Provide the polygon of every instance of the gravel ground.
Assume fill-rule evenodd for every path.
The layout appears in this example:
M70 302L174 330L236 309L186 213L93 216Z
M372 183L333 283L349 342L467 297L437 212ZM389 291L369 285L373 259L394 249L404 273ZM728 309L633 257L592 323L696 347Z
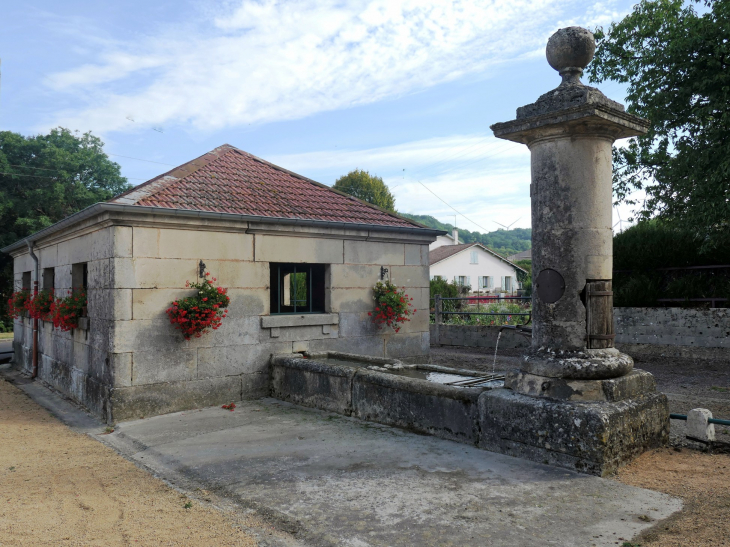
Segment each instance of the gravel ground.
M659 524L624 546L691 547L713 547L730 546L730 447L730 427L715 426L717 443L711 448L685 439L685 421L671 420L670 447L646 453L618 471L616 480L635 486L656 490L681 498L685 505L681 512ZM716 418L730 419L730 363L724 360L715 360L653 356L635 357L635 367L649 371L655 376L658 389L668 395L670 412L684 414L692 408L708 408ZM432 362L439 365L491 372L494 361L494 350L474 348L432 347ZM508 349L499 352L496 364L497 372L517 367L522 349Z
M730 546L730 457L726 454L710 454L682 448L666 448L646 453L618 471L617 480L630 485L659 491L682 498L684 506L680 512L643 533L633 541L632 545L664 547L715 547Z
M0 377L0 546L28 546L32 545L75 546L161 545L170 546L255 546L257 542L223 513L186 497L137 467L108 448L84 435L73 431L53 417L14 386Z

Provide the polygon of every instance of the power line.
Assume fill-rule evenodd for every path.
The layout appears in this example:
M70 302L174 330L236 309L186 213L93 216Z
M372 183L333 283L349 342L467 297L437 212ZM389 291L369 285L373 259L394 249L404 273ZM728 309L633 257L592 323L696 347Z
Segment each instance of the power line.
M437 198L453 210L458 214L484 231L484 233L489 233L489 230L488 230L469 218L449 204L449 203L444 200L419 180L418 182L427 190Z
M107 155L121 157L129 159L162 165L175 167L175 165L157 161L149 160L138 158L111 153L107 153Z
M36 175L30 174L24 174L4 172L0 172L0 175L16 176L23 177L27 177L41 179L53 180L57 180L57 177L40 177ZM23 167L27 167L31 168L58 172L57 170L41 168L32 167L28 166L21 166ZM130 177L123 177L128 179L139 180L145 181L150 179Z
M493 153L483 156L475 160L470 161L466 163L460 163L460 164L435 173L431 176L440 176L458 169L462 169L470 165L481 162L485 160L493 157L507 151L510 147L514 146L518 146L517 143L504 143L501 147L493 151Z

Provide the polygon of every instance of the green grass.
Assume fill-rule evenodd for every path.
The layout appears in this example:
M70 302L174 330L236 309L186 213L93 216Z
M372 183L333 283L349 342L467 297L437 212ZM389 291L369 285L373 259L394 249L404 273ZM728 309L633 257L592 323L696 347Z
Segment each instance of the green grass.
M13 335L14 336L12 332L8 333L0 333L0 340L2 340L13 339Z

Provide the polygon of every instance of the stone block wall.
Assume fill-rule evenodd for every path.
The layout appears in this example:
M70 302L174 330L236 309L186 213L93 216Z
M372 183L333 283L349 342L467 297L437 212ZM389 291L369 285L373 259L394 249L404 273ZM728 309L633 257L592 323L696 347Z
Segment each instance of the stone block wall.
M111 266L116 258L131 254L131 233L119 227L106 227L98 229L86 229L75 237L36 247L35 252L39 260L41 279L45 268L54 268L54 292L59 298L72 293L72 264L88 263L88 329L75 329L66 333L54 328L50 322L39 321L39 341L38 374L40 378L64 394L84 405L96 414L106 419L110 416L109 398L114 382L116 356L109 354L114 322L112 318L115 313L123 313L124 303L131 295L115 290L111 274ZM18 318L14 325L15 364L28 373L32 368L32 319ZM23 273L31 271L31 280L35 282L35 265L27 252L15 258L14 273L16 288L20 288ZM39 289L47 289L40 282Z
M630 354L652 354L658 352L667 355L719 358L730 358L730 309L643 308L614 308L614 319L616 335L615 342L618 348ZM437 325L431 324L431 344L436 345L494 348L498 331L498 326ZM529 347L529 339L510 331L504 330L500 342L500 347L506 348Z
M430 324L431 345L494 348L499 334L499 327L492 326L462 325ZM512 330L505 329L502 333L499 342L499 348L526 348L530 346L530 339Z
M114 225L58 243L37 242L42 268L55 266L57 292L70 286L71 264L86 261L89 265L89 330L63 333L45 324L41 330L41 378L111 422L266 395L269 382L270 355L303 351L335 351L426 362L429 354L428 301L428 237L390 233L233 222L193 221L138 215L133 218L116 219ZM270 268L269 263L326 263L326 314L276 316L278 323L266 322L270 315ZM188 341L169 322L165 311L175 299L195 294L184 283L197 280L200 259L220 286L226 287L232 303L220 329ZM406 289L417 311L397 335L390 329L376 329L367 313L373 310L372 286L380 279L381 266L389 269L390 280ZM16 343L20 366L29 371L32 341L27 318L16 325ZM16 277L33 267L27 252L16 255Z
M614 308L616 339L616 345L628 353L660 353L669 355L720 358L730 358L730 309L651 308Z

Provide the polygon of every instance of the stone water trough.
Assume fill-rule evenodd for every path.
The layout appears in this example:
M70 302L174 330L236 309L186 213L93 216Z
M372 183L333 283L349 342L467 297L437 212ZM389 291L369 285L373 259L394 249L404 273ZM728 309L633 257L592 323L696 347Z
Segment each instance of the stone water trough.
M555 379L551 386L537 385L536 389L548 389L547 397L528 398L529 406L520 405L522 395L512 375L508 375L506 385L501 376L486 376L481 372L430 365L406 365L397 360L334 352L306 353L272 356L270 395L281 400L467 444L494 451L596 475L607 475L647 448L656 446L656 432L665 429L663 414L654 412L657 396L653 375L636 368L625 376L604 382L599 393L587 382ZM458 387L449 383L470 383L470 379L478 385ZM616 404L623 410L619 415L613 411ZM532 385L529 378L522 378L525 385ZM555 389L560 399L550 397Z
M279 356L272 357L271 396L296 404L320 409L477 446L480 437L479 410L479 398L482 393L503 385L503 380L486 377L480 372L447 368L428 364L420 365L406 365L397 360L334 352Z

